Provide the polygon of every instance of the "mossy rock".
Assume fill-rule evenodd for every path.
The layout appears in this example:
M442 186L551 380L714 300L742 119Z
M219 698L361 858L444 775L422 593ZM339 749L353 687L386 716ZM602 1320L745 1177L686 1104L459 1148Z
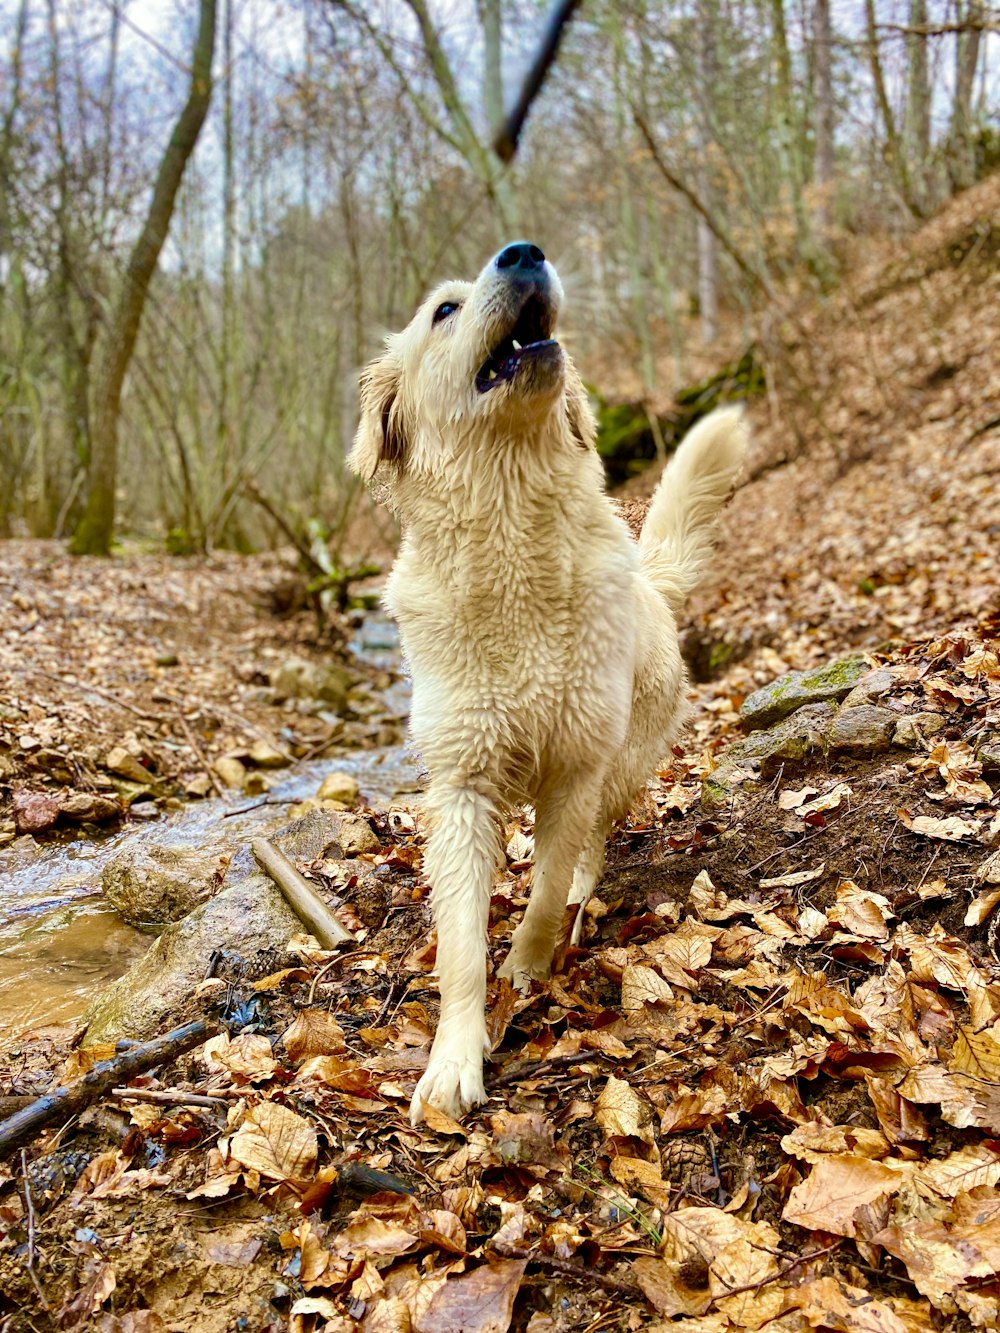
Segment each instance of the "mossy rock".
M825 702L838 702L846 698L869 669L864 659L859 656L840 660L813 671L789 673L750 695L744 702L740 711L741 721L746 731L753 732L770 727L807 705Z

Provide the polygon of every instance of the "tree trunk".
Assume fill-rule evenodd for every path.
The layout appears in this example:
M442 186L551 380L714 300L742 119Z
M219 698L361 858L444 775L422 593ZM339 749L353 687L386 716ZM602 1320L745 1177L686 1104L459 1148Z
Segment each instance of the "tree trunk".
M886 138L886 154L899 192L905 204L916 217L922 216L919 202L914 193L906 156L890 101L883 72L876 20L874 0L865 0L865 14L868 58L877 103L880 111Z
M813 16L813 40L815 67L815 133L814 178L817 191L815 222L822 233L832 225L835 184L835 166L834 143L835 124L832 73L832 45L833 35L829 0L815 0Z
M708 100L717 84L718 72L716 37L717 10L715 0L700 0L699 8L700 32L697 58L700 90L697 114L698 190L704 206L711 211L714 207L713 173L708 154L712 140L710 111ZM717 337L719 330L718 293L718 249L716 236L704 216L698 215L697 222L698 289L701 341L707 345Z
M968 0L965 6L959 6L959 21L970 25L956 37L955 89L948 143L948 168L953 190L965 189L974 183L976 173L972 109L974 87L982 36L982 27L985 17L981 0Z
M907 102L904 132L905 148L912 167L914 193L923 212L929 211L929 189L928 168L930 153L930 90L929 85L927 35L918 29L926 28L928 21L927 0L910 0L909 21L912 31L907 34L908 61L907 78Z
M188 96L161 161L150 206L141 232L132 251L117 303L111 315L94 397L89 485L85 511L74 535L72 549L75 554L109 554L114 531L118 434L123 384L134 351L149 287L168 231L177 194L187 164L194 149L208 111L212 87L211 69L216 27L216 0L200 0L199 26L193 50Z

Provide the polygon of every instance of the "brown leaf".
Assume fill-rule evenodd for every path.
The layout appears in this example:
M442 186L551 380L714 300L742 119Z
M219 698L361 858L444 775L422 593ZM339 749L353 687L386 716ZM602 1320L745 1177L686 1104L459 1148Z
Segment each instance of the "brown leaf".
M986 1082L1000 1083L1000 1034L995 1027L977 1032L970 1027L959 1027L949 1065L951 1071L964 1073Z
M263 1178L281 1181L307 1179L314 1173L318 1154L316 1130L311 1123L286 1107L274 1102L263 1102L247 1111L243 1123L229 1141L229 1155L231 1159L259 1173Z
M598 1098L595 1109L595 1119L608 1135L623 1137L635 1137L647 1143L653 1143L652 1114L649 1104L639 1097L627 1082L611 1075Z
M116 1288L116 1276L112 1265L97 1255L91 1255L86 1261L79 1283L79 1288L60 1309L56 1317L60 1327L65 1330L75 1330L83 1326Z
M343 1030L335 1017L326 1010L313 1008L300 1011L292 1025L284 1032L282 1040L291 1059L296 1062L311 1057L342 1053L347 1049Z
M512 1316L514 1300L520 1287L527 1261L507 1259L481 1265L466 1274L449 1278L436 1292L426 1309L413 1320L413 1333L507 1333Z
M835 1235L851 1237L855 1235L854 1213L859 1206L898 1192L903 1182L902 1174L881 1163L852 1153L832 1155L817 1162L804 1182L792 1189L782 1215L784 1220L814 1230L828 1231Z

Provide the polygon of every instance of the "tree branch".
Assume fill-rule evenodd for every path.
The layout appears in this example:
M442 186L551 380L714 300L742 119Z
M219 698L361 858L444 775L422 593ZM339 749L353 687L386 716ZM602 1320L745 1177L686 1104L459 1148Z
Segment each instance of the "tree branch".
M555 62L564 31L582 0L556 0L548 19L545 30L533 61L526 74L517 100L502 124L496 130L492 149L502 162L510 163L516 154L519 138L531 107L540 92L549 71Z

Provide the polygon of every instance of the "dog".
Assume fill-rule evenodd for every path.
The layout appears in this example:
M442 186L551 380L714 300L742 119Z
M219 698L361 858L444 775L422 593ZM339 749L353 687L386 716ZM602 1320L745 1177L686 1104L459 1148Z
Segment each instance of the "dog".
M669 461L636 543L605 493L594 419L581 378L554 334L563 296L558 276L537 245L519 241L502 249L473 281L441 285L360 376L359 424L348 464L364 479L384 478L401 521L402 541L383 599L398 625L413 687L411 733L430 774L424 805L427 833L425 861L438 937L440 1017L427 1066L411 1100L411 1122L420 1123L429 1104L455 1118L485 1099L487 931L491 892L503 855L502 824L516 807L535 809L534 879L530 901L499 974L521 989L548 976L569 903L576 904L575 939L603 868L606 837L666 754L686 716L686 680L674 619L710 558L717 515L733 488L745 454L746 432L740 408L721 408L695 426Z

